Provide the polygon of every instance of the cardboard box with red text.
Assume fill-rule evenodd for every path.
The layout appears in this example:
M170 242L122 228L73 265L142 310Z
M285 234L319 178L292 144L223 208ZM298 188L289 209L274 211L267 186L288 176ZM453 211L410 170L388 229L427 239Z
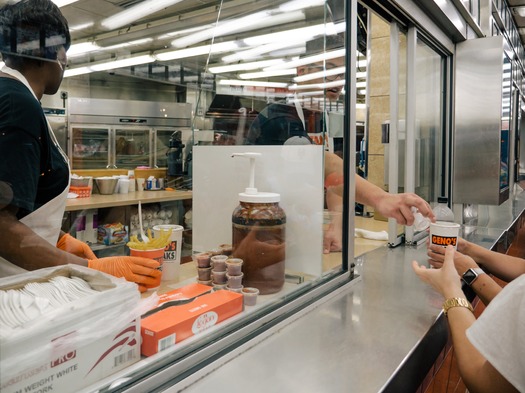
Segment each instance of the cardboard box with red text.
M159 305L168 301L190 299L194 297L199 296L212 291L213 288L209 286L197 283L192 283L160 295L159 296Z
M168 308L142 319L141 328L142 342L141 351L143 355L149 356L175 345L187 338L199 333L232 316L242 311L243 307L243 295L225 290L221 290L198 297L190 303Z
M56 275L81 277L99 292L69 303L42 315L37 319L0 339L0 392L5 393L32 392L76 392L110 375L127 367L140 359L140 313L135 313L136 306L140 299L140 295L135 284L81 266L67 265L59 267L42 269L6 278L0 279L0 290L19 289L29 282L43 282Z

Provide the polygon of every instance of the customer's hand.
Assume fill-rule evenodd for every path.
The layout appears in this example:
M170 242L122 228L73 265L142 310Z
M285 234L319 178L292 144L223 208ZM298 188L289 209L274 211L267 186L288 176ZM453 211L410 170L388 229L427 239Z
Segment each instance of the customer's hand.
M66 233L58 241L56 245L57 248L85 259L95 259L97 258L89 246L85 243Z
M427 239L427 245L428 247L427 254L429 257L429 263L432 267L437 268L441 268L444 262L446 249L444 247L437 245L432 245ZM453 261L457 271L459 275L461 275L470 268L479 268L478 264L471 257L457 251L456 250ZM466 242L462 239L458 238L458 249Z
M419 265L417 261L412 262L413 269L420 279L430 285L446 298L455 297L463 297L464 295L461 288L461 279L454 265L454 261L455 249L451 246L447 246L442 267L439 269L427 269L426 266Z
M92 260L88 260L88 267L97 270L110 274L116 277L122 277L129 281L137 283L139 287L140 292L144 292L149 288L159 287L162 273L159 269L158 271L159 263L151 259L140 257L122 256L124 257L109 257Z

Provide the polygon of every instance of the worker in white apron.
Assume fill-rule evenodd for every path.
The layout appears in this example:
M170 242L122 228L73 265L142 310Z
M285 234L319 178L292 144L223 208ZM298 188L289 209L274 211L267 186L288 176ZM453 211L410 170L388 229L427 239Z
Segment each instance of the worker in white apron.
M29 5L20 3L0 8L0 31L9 32L15 36L3 41L8 47L0 47L5 64L0 70L0 110L5 112L0 114L0 152L11 158L0 163L0 226L2 233L0 244L0 277L21 273L40 268L71 263L90 267L137 283L141 291L159 285L161 272L157 270L158 262L150 259L124 256L97 259L88 245L61 231L61 227L69 188L69 165L67 156L60 148L51 128L39 106L42 95L56 93L62 80L67 61L66 54L70 39L67 22L55 5L49 0L42 10L24 10ZM46 174L59 185L48 192L46 202L38 207L36 200L31 204L27 200L27 191L22 198L26 198L22 204L17 197L17 179L35 178L18 169L16 165L17 157L26 163L28 159L24 154L31 154L37 148L40 155L49 154L51 165L34 182L39 183ZM38 142L29 147L31 139L19 128L24 108L37 119L29 118L23 123L41 128ZM48 47L32 49L31 56L26 55L26 47L34 43L50 42ZM21 32L20 26L39 26L37 30ZM35 198L42 192L38 185L32 184L36 190ZM43 23L42 18L50 20L48 27ZM37 206L34 210L28 210L29 205ZM38 134L38 130L31 130L31 135ZM36 169L42 163L34 162ZM61 26L57 26L57 20L62 21ZM31 20L36 14L39 20ZM13 42L18 44L13 50ZM45 127L48 135L43 135ZM35 58L34 53L42 55ZM38 105L35 111L35 101Z

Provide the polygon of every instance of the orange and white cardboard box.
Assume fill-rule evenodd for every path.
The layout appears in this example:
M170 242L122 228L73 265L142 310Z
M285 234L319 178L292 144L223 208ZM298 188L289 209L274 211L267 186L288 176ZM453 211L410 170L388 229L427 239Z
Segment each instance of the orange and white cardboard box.
M81 266L67 265L60 267L48 268L0 279L0 290L15 289L20 288L28 282L43 282L55 275L78 276L89 282L91 286L101 292L70 303L40 316L39 318L13 332L2 332L0 339L0 392L5 393L34 392L74 392L93 384L106 377L129 366L140 359L140 310L136 307L140 300L140 294L135 284Z
M220 290L198 297L190 303L167 308L142 319L141 328L142 342L141 351L143 355L149 356L175 345L187 338L200 333L216 324L241 312L243 308L243 295L225 290Z
M159 305L168 301L189 299L194 297L199 296L212 291L212 287L205 285L197 283L192 283L165 293L160 295L159 296Z

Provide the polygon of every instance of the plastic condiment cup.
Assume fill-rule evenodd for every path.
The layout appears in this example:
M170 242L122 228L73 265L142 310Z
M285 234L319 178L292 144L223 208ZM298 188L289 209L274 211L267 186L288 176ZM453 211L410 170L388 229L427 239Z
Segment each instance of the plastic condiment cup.
M226 274L227 282L228 282L228 286L232 288L237 288L242 287L242 281L243 275L242 273L239 275L232 275Z
M431 222L429 218L425 217L419 212L417 208L413 207L412 206L411 210L414 216L414 221L413 226L415 230L419 232L425 230L429 227Z
M213 284L214 291L222 290L226 290L227 289L227 285L225 284Z
M208 252L212 255L210 256L221 255L222 255L222 249L220 248L215 248L211 250Z
M220 248L222 254L225 255L230 256L232 253L233 249L232 245L228 244L222 244L219 246L219 250Z
M158 270L162 271L163 269L164 248L155 249L147 250L142 250L130 248L130 255L133 256L142 257L156 260L160 264ZM159 276L158 285L151 289L157 289L160 285L161 278Z
M232 276L238 275L241 274L242 268L243 260L239 258L230 258L226 260L226 265L228 274Z
M259 291L257 288L251 287L243 287L241 293L243 294L244 304L246 306L252 306L256 304L258 295L259 295Z
M212 283L212 280L197 280L197 283L204 285L210 286L214 285Z
M438 221L430 224L429 237L430 235L430 244L437 245L444 247L451 245L457 250L457 245L460 227L460 224L451 222Z
M129 192L130 180L128 179L120 178L118 182L118 192L121 194L126 194Z
M211 257L211 267L212 265L214 271L218 272L220 271L222 272L226 271L226 261L228 257L224 255L216 255Z
M202 281L207 281L211 280L211 272L212 268L210 267L206 268L197 268L198 274L198 279Z
M210 261L210 257L212 256L208 253L200 253L195 255L194 254L193 258L196 262L198 267L201 268L211 267Z
M227 282L226 272L224 271L218 271L212 270L211 274L212 276L212 280L214 284L226 284Z
M238 293L242 293L243 286L242 285L238 288L233 288L227 285L226 288L227 290Z
M143 191L145 187L145 183L146 179L144 178L136 178L137 187L137 191Z

